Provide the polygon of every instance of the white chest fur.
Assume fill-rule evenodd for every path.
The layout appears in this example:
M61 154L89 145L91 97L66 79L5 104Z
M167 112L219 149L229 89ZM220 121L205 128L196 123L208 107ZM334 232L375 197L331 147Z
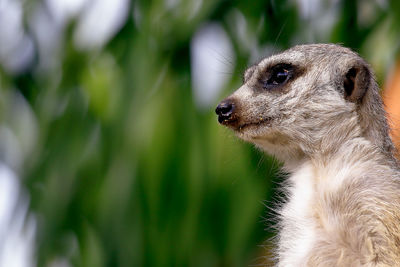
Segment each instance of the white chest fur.
M311 161L303 163L289 178L290 183L288 201L284 206L281 212L281 223L280 227L278 248L279 266L306 266L309 257L310 257L317 242L324 239L324 233L328 233L343 226L340 222L342 218L334 211L336 207L328 205L327 196L334 196L338 194L343 194L342 189L346 187L350 180L354 182L359 178L363 179L366 172L372 177L383 175L383 172L391 169L376 164L375 161L368 158L374 153L360 153L362 157L356 157L348 153L342 153L340 157L331 158L328 165L321 164L323 161L310 163ZM363 155L369 155L365 158ZM321 203L324 204L322 209ZM330 238L329 234L326 238Z
M287 267L294 266L303 266L300 264L305 263L309 252L312 248L315 238L315 222L312 215L312 205L315 194L314 176L313 169L311 164L306 163L289 178L293 186L289 189L290 195L289 201L284 207L281 213L282 219L279 240L279 266L283 266Z

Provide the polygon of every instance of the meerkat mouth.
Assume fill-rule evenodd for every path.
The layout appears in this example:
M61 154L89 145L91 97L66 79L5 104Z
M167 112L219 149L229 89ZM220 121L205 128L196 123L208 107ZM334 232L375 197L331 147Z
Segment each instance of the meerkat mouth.
M259 121L254 122L250 122L239 125L235 130L239 132L243 131L243 130L248 128L251 127L259 127L261 125L266 125L270 124L273 118L272 117L269 117L265 118L260 118Z

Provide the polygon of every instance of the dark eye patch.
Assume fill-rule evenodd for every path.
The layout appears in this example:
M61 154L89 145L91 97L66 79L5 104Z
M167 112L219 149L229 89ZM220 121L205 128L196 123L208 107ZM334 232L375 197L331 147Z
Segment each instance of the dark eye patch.
M262 87L265 89L270 89L286 84L293 76L294 72L294 68L291 64L287 64L281 63L283 64L278 64L273 66L267 70L267 74L261 80Z

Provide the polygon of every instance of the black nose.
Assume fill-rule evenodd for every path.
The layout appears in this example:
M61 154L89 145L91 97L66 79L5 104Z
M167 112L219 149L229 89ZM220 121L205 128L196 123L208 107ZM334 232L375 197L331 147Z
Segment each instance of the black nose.
M235 108L235 106L233 102L228 100L224 101L222 101L217 107L215 111L218 116L218 122L220 123L227 122L232 119L232 115Z

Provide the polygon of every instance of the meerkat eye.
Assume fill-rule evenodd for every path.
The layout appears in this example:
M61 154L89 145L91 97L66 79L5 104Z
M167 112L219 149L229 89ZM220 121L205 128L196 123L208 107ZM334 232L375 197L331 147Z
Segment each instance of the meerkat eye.
M264 88L268 88L272 86L276 86L284 84L290 78L292 73L291 67L292 66L284 64L286 65L278 65L272 69L271 73L268 79L266 80L264 84Z

